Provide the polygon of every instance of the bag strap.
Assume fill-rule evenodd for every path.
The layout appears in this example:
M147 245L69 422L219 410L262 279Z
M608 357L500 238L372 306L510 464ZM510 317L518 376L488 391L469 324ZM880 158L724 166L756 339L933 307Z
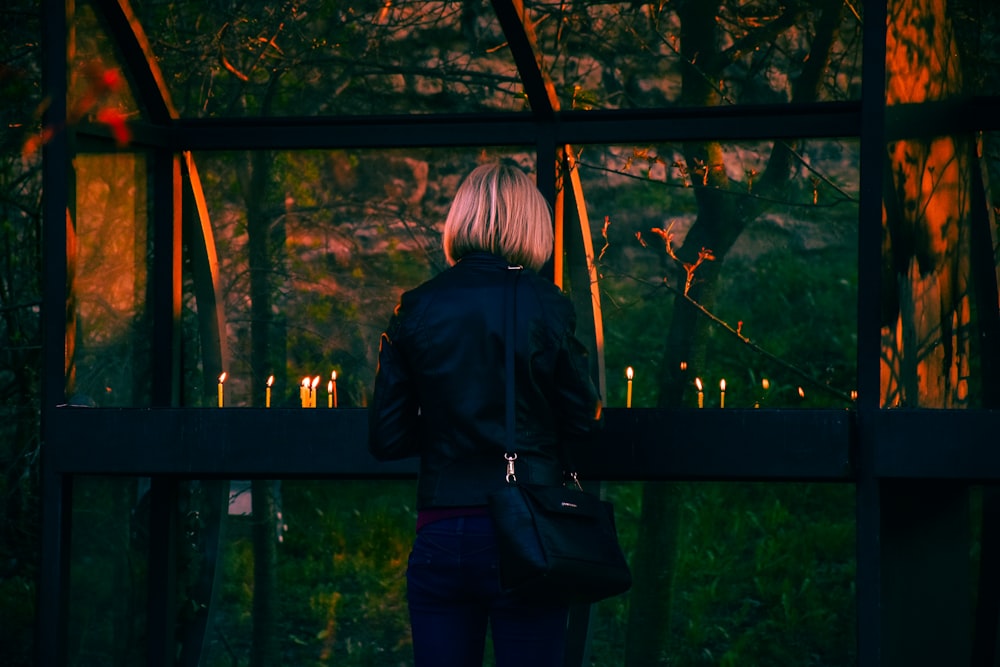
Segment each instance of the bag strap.
M516 483L516 477L514 471L514 462L517 457L515 449L515 383L514 379L515 369L515 343L516 331L515 327L516 311L516 283L522 267L512 265L507 267L507 273L505 280L505 405L506 445L505 458L507 462L507 468L506 479L508 483Z
M505 459L507 461L506 480L510 485L517 483L514 465L517 455L515 448L515 436L516 432L515 419L516 396L515 391L516 293L516 283L523 267L516 265L509 265L505 283L505 367L506 371L505 392L505 415L506 429L505 440L506 444ZM560 447L560 454L568 470L566 474L578 489L583 490L575 468L566 447Z

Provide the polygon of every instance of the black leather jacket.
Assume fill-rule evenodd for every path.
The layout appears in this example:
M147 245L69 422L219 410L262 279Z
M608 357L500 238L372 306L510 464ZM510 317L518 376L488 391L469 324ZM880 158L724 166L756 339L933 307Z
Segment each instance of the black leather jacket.
M404 293L381 340L373 400L369 408L371 453L380 460L420 456L417 508L485 505L487 494L505 484L505 318L504 295L507 261L489 253L473 253L416 289ZM601 401L590 377L586 350L574 336L575 318L572 305L553 283L524 268L517 279L516 322L516 474L520 482L560 483L563 471L557 448L593 435L602 424Z

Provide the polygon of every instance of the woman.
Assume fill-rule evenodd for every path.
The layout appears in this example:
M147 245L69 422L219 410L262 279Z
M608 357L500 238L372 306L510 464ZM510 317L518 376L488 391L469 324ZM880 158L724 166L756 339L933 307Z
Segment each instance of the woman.
M590 377L586 350L574 336L575 317L571 303L554 284L536 273L551 255L554 238L548 204L527 175L513 167L495 163L478 166L461 184L447 218L442 242L449 269L402 296L380 341L379 363L370 410L370 452L381 461L419 455L417 534L407 569L408 599L416 667L471 667L482 664L487 626L491 630L497 667L554 667L562 665L568 608L526 602L500 590L494 528L487 509L487 495L505 485L505 275L523 266L516 283L516 423L517 479L522 482L562 484L559 447L592 435L602 425L601 402Z

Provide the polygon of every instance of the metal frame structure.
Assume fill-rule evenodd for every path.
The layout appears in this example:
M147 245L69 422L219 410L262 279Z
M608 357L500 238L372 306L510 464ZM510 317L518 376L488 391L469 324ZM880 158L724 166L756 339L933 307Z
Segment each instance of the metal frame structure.
M490 116L204 120L179 119L172 112L123 2L95 0L130 67L149 120L135 131L136 141L152 148L156 194L173 205L159 208L155 241L159 249L153 269L155 373L163 378L151 409L81 409L63 406L66 275L65 257L70 147L62 135L46 145L44 157L46 282L44 294L43 497L44 539L37 646L40 666L64 665L69 519L73 477L81 475L146 476L154 480L154 520L161 522L150 571L159 572L149 596L148 665L172 665L171 574L170 509L177 482L182 479L313 478L388 479L415 475L412 463L375 464L365 450L367 426L364 410L185 410L174 407L179 284L181 157L187 150L488 145L497 142L536 145L539 164L555 164L560 146L574 143L815 136L860 137L862 153L859 249L858 352L859 401L851 411L607 409L606 441L617 443L614 456L588 451L578 461L583 476L611 480L702 480L813 481L854 484L857 490L857 573L858 663L864 667L914 665L913 637L934 636L938 653L920 646L920 664L1000 665L996 647L1000 587L992 576L980 579L980 612L974 620L955 611L955 597L967 581L934 541L934 526L956 516L961 489L1000 481L1000 451L986 434L1000 432L1000 410L884 410L879 407L881 213L887 120L884 98L886 9L884 0L865 1L863 97L859 103L638 112L561 112L553 106L521 25L516 1L493 0L534 111L530 117ZM52 118L65 117L66 3L44 0L44 69ZM940 112L941 127L951 133L1000 129L999 100L974 100ZM333 447L317 447L332 432L339 434ZM555 178L539 186L554 197ZM922 577L904 590L907 575ZM283 442L279 451L262 443Z

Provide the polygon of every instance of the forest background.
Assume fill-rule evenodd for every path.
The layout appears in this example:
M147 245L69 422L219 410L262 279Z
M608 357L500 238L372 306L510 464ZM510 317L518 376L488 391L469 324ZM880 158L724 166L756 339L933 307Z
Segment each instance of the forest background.
M626 405L625 367L635 369L633 407L719 405L725 378L727 407L847 408L855 385L858 206L857 140L806 137L794 142L712 142L574 147L572 154L585 196L603 308L605 392L609 406ZM260 406L265 377L276 374L275 406L294 407L301 376L336 369L341 407L365 407L379 332L401 290L441 270L440 225L460 176L484 156L512 160L537 173L531 149L495 146L460 150L241 152L195 154L221 265L232 405ZM640 586L628 596L599 605L591 657L594 665L854 664L854 490L849 485L706 483L609 483ZM409 3L363 8L332 4L135 2L180 116L195 117L522 111L525 103L487 3ZM226 516L212 599L186 589L178 619L210 615L201 664L406 664L408 647L402 574L412 531L411 482L288 482L255 486L253 495L272 498L267 515L277 530L263 545L244 515ZM575 110L856 100L860 89L861 8L836 2L674 3L536 6L536 46L551 77L557 106ZM0 644L14 665L29 664L38 558L41 227L40 155L26 148L40 135L39 20L35 2L5 6L3 90L3 134L2 357L4 518L0 543ZM134 379L144 372L146 277L135 258L147 231L141 154L122 150L80 156L77 161L78 323L70 396L97 405L144 405L150 390ZM141 664L145 545L141 529L143 480L81 480L75 503L70 635L73 664ZM141 115L141 106L122 88L94 83L123 65L102 35L99 13L79 2L72 90L78 101L97 91L102 101L75 121L121 128L117 119ZM185 269L184 406L212 406L215 369L206 367L193 271ZM992 28L969 3L951 2L945 18L962 45L969 79L991 58ZM205 484L188 487L190 563L202 563ZM566 285L578 305L590 302L590 291Z

